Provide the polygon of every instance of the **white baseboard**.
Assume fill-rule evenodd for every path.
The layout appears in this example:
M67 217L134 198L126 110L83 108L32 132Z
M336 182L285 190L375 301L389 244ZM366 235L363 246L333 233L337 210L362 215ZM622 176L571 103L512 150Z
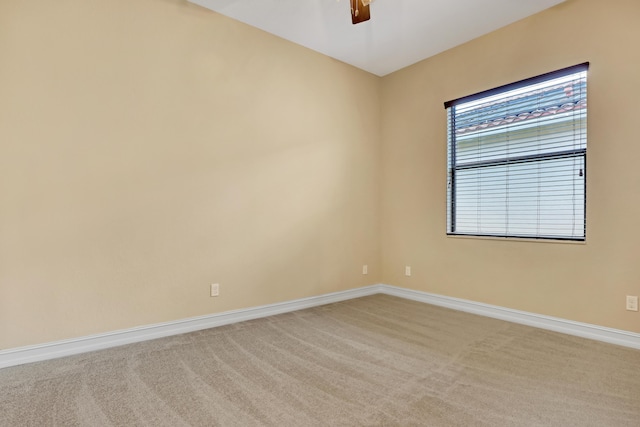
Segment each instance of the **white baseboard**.
M109 348L127 344L191 332L274 315L356 298L379 293L379 284L365 287L284 302L208 315L149 325L71 339L30 346L0 350L0 368L40 361Z
M380 285L380 292L385 294L430 304L498 319L539 328L623 346L632 348L640 349L640 334L627 331L610 328L548 316L491 305L467 300L387 285Z
M387 285L379 284L307 298L209 315L156 324L31 346L0 350L0 368L41 361L98 350L230 324L347 300L380 293L512 322L633 348L640 349L640 334L521 311L455 298Z

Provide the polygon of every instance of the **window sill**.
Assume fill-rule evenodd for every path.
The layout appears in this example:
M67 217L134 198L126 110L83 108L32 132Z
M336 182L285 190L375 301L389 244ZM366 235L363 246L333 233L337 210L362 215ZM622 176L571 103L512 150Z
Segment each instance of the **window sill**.
M572 240L550 239L520 238L522 237L503 237L481 236L466 235L446 234L447 238L459 239L482 240L486 240L508 242L523 242L538 243L557 244L580 245L586 245L586 240L582 241Z

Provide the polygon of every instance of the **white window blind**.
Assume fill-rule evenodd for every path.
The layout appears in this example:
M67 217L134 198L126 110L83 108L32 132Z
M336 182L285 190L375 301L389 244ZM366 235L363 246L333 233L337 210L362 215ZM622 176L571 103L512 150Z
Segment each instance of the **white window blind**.
M577 240L585 240L586 222L587 80L588 62L445 103L448 116L448 157L447 234L462 235Z

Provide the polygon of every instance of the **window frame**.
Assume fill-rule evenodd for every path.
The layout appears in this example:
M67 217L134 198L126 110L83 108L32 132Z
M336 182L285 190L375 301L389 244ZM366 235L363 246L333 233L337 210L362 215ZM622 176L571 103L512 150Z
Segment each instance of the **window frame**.
M448 128L447 143L447 235L452 236L486 237L508 239L522 239L572 241L582 242L586 241L587 206L587 127L586 122L588 114L585 110L585 140L584 147L552 152L525 155L514 157L505 156L499 159L487 159L464 163L461 167L457 163L456 106L478 100L491 97L514 90L525 88L559 78L583 72L587 72L589 68L589 61L569 67L546 73L449 101L444 103L447 114L447 124ZM582 236L569 236L545 234L527 234L509 233L505 224L505 233L460 232L455 230L458 220L456 208L457 173L462 170L478 169L524 163L547 162L559 159L571 159L582 159L582 187L583 191L582 222ZM510 131L506 130L500 133L506 135ZM585 101L589 97L585 91ZM544 123L535 126L542 127Z

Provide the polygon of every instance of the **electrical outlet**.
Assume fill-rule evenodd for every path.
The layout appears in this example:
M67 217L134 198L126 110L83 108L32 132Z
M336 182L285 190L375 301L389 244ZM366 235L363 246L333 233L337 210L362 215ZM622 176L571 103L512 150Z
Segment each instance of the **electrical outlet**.
M362 269L362 273L363 275L367 275L368 273L368 265L363 265Z
M405 266L405 276L411 276L411 267L409 266Z
M638 311L638 296L626 296L626 310L631 311Z
M217 283L213 283L215 284L211 284L210 291L210 295L211 297L215 297L219 296L219 284Z

